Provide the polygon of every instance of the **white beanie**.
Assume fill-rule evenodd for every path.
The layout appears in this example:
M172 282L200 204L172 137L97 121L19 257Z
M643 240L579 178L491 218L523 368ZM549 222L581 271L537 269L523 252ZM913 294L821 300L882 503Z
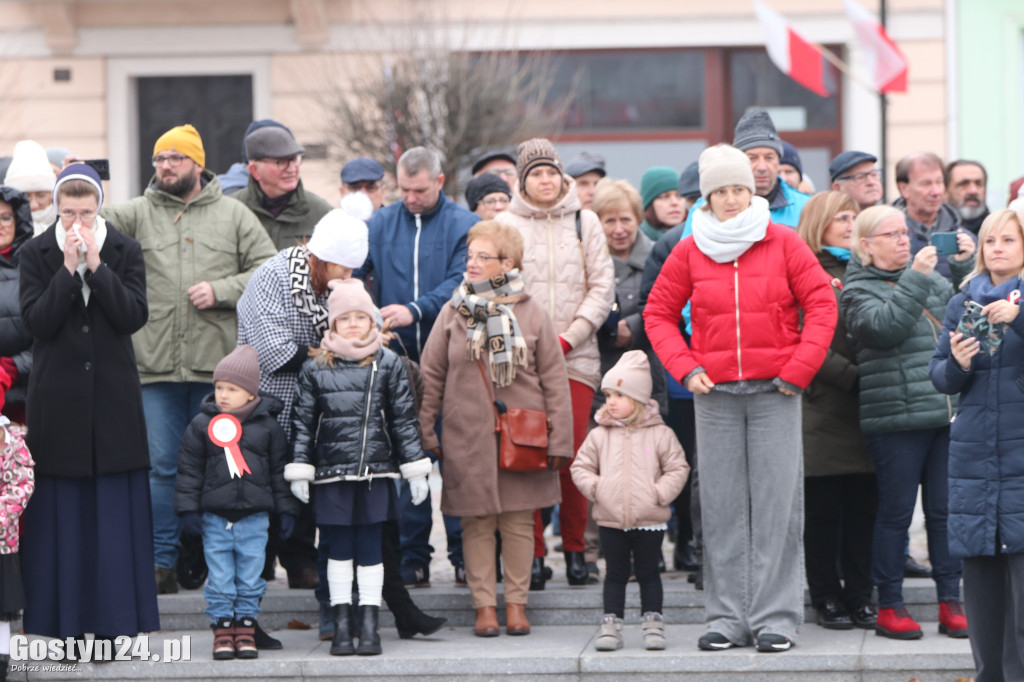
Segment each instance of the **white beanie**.
M47 156L46 150L38 143L32 140L20 140L15 146L12 159L2 184L13 187L23 192L30 192L41 191L52 192L56 182L56 176Z
M333 209L318 222L307 245L308 251L322 261L353 269L361 267L367 258L368 250L368 231L365 222L340 209Z
M704 149L699 158L699 183L701 195L707 200L709 195L714 191L720 188L733 185L738 185L746 187L755 194L754 178L749 158L741 151L727 144L720 144Z

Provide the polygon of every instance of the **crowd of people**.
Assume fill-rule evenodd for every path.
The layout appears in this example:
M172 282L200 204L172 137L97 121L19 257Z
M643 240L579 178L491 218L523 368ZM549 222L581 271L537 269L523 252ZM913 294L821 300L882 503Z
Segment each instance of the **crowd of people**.
M621 649L626 582L634 575L640 587L644 647L665 649L662 544L673 533L672 564L706 594L703 651L754 645L759 652L784 652L798 642L807 586L818 626L838 630L864 628L901 641L924 636L902 599L904 576L923 571L935 581L940 633L971 641L980 681L1024 678L1024 483L1021 280L1024 270L1024 196L1003 210L988 210L983 164L914 153L895 164L899 200L882 205L882 169L867 151L845 150L829 163L830 187L814 195L795 147L780 138L767 111L753 109L738 121L732 143L710 146L683 170L651 166L638 187L610 176L603 157L586 151L565 164L551 141L539 137L483 156L471 167L463 205L445 194L439 153L420 146L402 153L393 179L401 199L386 205L389 179L378 159L354 158L341 168L339 208L302 187L303 148L286 125L254 120L242 140L243 161L219 176L207 168L200 131L185 123L154 141L152 180L142 196L106 207L100 175L68 150L20 141L0 178L0 386L3 390L0 550L0 655L19 612L27 634L101 642L159 629L158 595L204 584L215 659L249 658L283 645L259 626L260 603L279 560L291 589L316 589L322 638L335 656L381 654L379 610L386 601L402 638L435 633L446 621L418 609L408 588L430 586L432 508L428 477L438 466L448 559L471 598L479 637L505 633L529 635L528 596L553 578L544 528L557 521L569 586L604 585L597 651ZM919 493L926 521L930 569L910 560L907 535Z

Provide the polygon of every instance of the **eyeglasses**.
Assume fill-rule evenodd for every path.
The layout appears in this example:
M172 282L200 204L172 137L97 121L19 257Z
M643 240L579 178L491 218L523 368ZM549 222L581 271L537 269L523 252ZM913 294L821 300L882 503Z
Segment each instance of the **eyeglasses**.
M905 230L897 230L871 235L866 239L872 239L886 237L894 242L898 242L908 237L910 231L903 229Z
M289 168L293 163L298 167L301 163L303 158L301 154L285 158L268 158L260 159L261 162L275 165L279 171L283 171Z
M879 169L872 169L874 170L842 176L836 178L837 181L851 181L856 184L864 184L868 179L877 180L880 178L881 172Z
M89 210L81 211L75 211L65 210L58 213L60 219L67 220L78 219L86 221L91 221L96 217L97 213L94 211Z
M462 260L465 265L471 262L483 262L485 263L490 260L502 260L505 258L498 256L491 256L480 254L475 254L471 255L463 255Z
M510 199L504 196L500 197L492 198L482 200L480 203L487 207L492 208L498 206L506 206L510 204Z
M9 213L7 214L0 215L0 224L10 225L15 223L15 218L14 214Z
M377 191L381 186L381 181L359 181L354 183L345 183L347 189L352 192L360 191L369 192Z
M154 156L152 160L152 164L154 168L158 168L161 164L167 164L173 168L180 166L182 162L188 158L187 156L176 154L169 154L171 155L159 156Z

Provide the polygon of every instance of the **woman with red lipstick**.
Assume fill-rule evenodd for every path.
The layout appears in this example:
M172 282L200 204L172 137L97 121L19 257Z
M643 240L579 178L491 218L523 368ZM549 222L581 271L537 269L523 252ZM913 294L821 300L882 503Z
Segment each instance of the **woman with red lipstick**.
M808 247L791 228L771 223L767 200L754 194L755 183L748 157L728 144L706 148L699 158L700 190L708 203L693 216L693 232L673 249L654 284L644 312L647 335L667 371L695 395L695 422L700 471L707 631L697 642L700 649L715 651L754 643L761 652L787 651L792 646L803 618L803 499L800 392L808 386L824 360L834 332L837 306L829 279ZM681 311L690 302L693 333L688 344L679 328Z
M906 215L894 207L878 206L865 209L856 219L845 288L841 296L841 313L854 349L859 370L860 425L873 460L878 486L878 506L872 550L872 575L878 591L879 610L875 627L876 634L897 639L917 639L924 633L905 607L902 590L906 536L921 485L929 552L939 604L939 629L953 638L968 636L959 594L961 561L950 556L947 531L949 434L956 407L955 400L938 392L929 378L928 367L941 333L941 319L954 292L951 283L935 269L938 259L935 246L924 246L913 258ZM970 253L951 256L952 261L968 259Z
M871 549L877 502L877 489L872 462L859 426L857 389L858 373L855 354L849 344L845 326L839 320L825 362L803 395L803 427L805 510L805 560L809 590L819 626L829 629L874 628L876 611L872 605ZM844 281L851 252L851 236L859 205L845 193L826 191L811 198L803 209L797 231L835 282ZM840 288L834 288L837 302Z
M573 452L581 446L587 434L594 395L601 378L597 331L605 322L614 304L614 269L608 250L605 235L594 212L581 208L574 180L564 172L559 155L550 140L538 138L522 142L518 148L518 180L509 209L495 217L498 222L516 228L523 237L522 273L527 293L546 310L554 323L565 358L572 398ZM589 579L584 556L584 532L587 516L587 501L573 484L568 468L569 460L556 460L556 465L565 469L560 472L561 499L559 515L568 584L585 585ZM545 581L543 526L538 512L535 519L535 558L530 590L543 590Z

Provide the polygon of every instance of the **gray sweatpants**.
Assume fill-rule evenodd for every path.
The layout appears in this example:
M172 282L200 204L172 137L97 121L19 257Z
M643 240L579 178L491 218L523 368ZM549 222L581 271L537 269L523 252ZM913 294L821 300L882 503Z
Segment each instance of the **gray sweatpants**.
M737 645L748 645L761 633L780 633L795 641L803 616L804 567L803 544L803 468L800 396L787 396L778 391L741 395L714 392L695 396L696 430L704 544L705 620L708 630L721 633Z

